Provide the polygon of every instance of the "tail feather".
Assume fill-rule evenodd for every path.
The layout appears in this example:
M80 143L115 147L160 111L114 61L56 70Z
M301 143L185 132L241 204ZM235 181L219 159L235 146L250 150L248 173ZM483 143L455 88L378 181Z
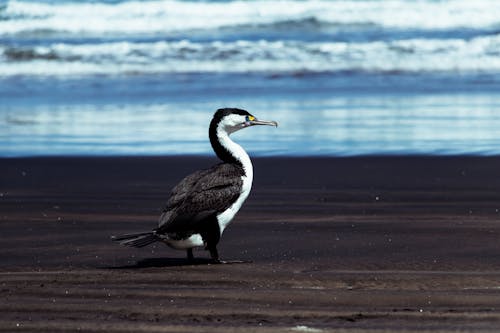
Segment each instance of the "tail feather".
M127 246L140 248L146 246L159 240L158 236L153 232L144 232L142 233L128 234L117 236L112 236L111 239L116 242L122 245Z

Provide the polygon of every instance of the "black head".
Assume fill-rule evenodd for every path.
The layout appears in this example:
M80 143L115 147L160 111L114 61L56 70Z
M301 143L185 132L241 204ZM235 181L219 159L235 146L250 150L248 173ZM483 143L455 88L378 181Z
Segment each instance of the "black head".
M216 111L211 122L210 126L219 124L224 118L229 119L230 116L238 116L245 117L240 119L246 119L246 117L251 117L255 118L247 111L242 109L234 108L221 108ZM235 117L231 118L237 119L239 119Z
M221 138L241 129L256 125L268 125L277 126L277 123L273 121L262 121L258 119L245 110L236 108L223 108L216 111L210 124L209 135L212 146L217 155L223 160L233 162L234 158L221 143Z
M277 123L273 121L264 121L258 120L255 116L251 115L248 111L242 109L234 108L223 108L217 110L214 115L209 128L219 128L229 134L241 129L252 126L257 125L268 125L277 126Z

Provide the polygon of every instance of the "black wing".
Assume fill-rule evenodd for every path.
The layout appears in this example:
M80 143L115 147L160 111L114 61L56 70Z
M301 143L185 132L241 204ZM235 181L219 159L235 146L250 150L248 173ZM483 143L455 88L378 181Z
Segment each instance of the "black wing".
M240 194L244 172L241 167L233 164L223 163L206 170L198 171L186 177L172 190L170 199L160 218L157 232L162 233L170 233L196 231L202 229L204 220L216 213L221 212L230 207L237 199Z

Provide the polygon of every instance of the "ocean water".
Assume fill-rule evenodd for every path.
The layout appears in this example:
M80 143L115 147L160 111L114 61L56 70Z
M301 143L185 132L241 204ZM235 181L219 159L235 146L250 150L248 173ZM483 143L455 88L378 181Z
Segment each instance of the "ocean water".
M77 155L137 155L212 154L207 135L209 122L214 111L221 107L245 108L259 118L279 121L279 128L255 127L233 135L252 155L290 155L453 154L500 155L500 0L349 0L213 1L149 0L143 1L121 0L80 1L72 0L0 0L0 156Z

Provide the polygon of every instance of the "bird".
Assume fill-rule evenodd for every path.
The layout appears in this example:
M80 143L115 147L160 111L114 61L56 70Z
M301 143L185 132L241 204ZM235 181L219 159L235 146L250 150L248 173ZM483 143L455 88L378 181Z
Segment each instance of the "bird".
M156 242L162 242L174 249L187 251L187 261L194 261L193 249L203 247L210 252L210 262L219 264L228 262L220 259L217 247L223 232L233 219L247 198L251 190L253 179L253 166L249 156L241 146L230 138L231 133L257 125L279 126L277 122L260 120L245 110L237 108L221 108L215 112L209 126L209 137L211 145L216 155L222 162L207 169L196 171L185 177L172 189L167 203L160 216L157 227L150 231L116 236L112 236L112 240L122 245L140 248Z

